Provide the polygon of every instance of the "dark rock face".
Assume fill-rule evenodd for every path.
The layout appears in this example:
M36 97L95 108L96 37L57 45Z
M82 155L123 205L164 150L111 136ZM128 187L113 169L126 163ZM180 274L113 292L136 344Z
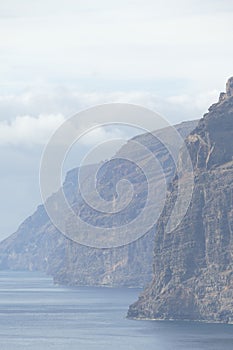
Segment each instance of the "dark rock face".
M177 183L175 179L171 187L171 191L168 195L163 213L159 220L155 239L153 280L149 287L144 291L137 302L130 306L128 313L129 317L137 318L197 320L213 322L226 322L233 323L233 101L232 86L233 78L228 81L226 96L210 108L208 112L200 121L197 127L186 139L186 144L189 150L193 164L195 179L193 196L188 210L180 225L171 233L166 232L165 227L175 202L177 190Z
M152 271L154 230L150 231L140 239L126 246L113 249L97 249L83 246L72 241L60 233L51 223L43 206L39 206L35 213L23 222L18 231L0 244L0 269L27 270L37 270L44 271L53 276L55 283L71 285L145 286L152 279ZM105 198L111 197L113 184L117 182L119 174L131 177L137 182L141 195L141 199L133 202L132 215L136 214L143 202L146 194L144 188L145 184L133 168L119 162L109 162L108 167L104 169L102 176L104 180L100 190ZM162 165L168 184L174 175L175 166L166 149L157 138L152 137L149 133L138 137L156 156ZM74 208L81 208L83 216L93 222L101 219L82 206L82 200L77 192L77 168L67 174L63 188L69 202ZM177 129L182 137L186 137L196 126L197 121L178 124ZM167 132L163 130L157 133ZM120 216L117 220L121 220Z

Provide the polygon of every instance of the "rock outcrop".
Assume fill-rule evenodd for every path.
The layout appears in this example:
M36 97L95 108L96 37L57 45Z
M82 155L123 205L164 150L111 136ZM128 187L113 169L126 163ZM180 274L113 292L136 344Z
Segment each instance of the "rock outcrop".
M164 210L158 222L154 251L153 272L154 277L148 288L142 293L137 302L130 306L127 317L145 319L175 319L233 323L233 77L227 82L227 90L225 94L221 94L219 102L213 105L200 121L197 127L186 139L186 144L189 150L193 165L195 180L193 195L188 211L180 224L173 232L166 232L166 225L175 202L177 191L177 179L173 180L170 192L167 197Z
M224 101L228 98L233 96L233 77L229 78L226 84L226 92L221 92L219 98L219 103L220 103Z
M152 270L154 231L153 229L140 239L126 246L112 249L97 249L83 246L72 241L60 233L51 223L43 206L39 206L35 213L24 221L16 233L0 243L0 269L27 270L38 270L46 272L53 277L55 282L60 284L75 285L141 286L145 285L152 279ZM134 168L124 163L116 162L110 163L103 173L103 194L105 198L112 195L111 189L114 188L113 184L117 183L118 175L123 173L125 177L129 177L137 184L141 194L140 200L133 201L132 216L137 213L144 200L145 194L145 184ZM166 149L159 140L148 133L137 138L156 155L162 165L168 184L174 175L175 167L173 162ZM82 207L82 200L77 191L77 168L67 173L63 188L68 200L73 207ZM182 123L176 127L181 136L185 137L197 126L197 121ZM90 217L89 210L83 210L84 215L91 220L100 220L97 216ZM157 133L163 133L167 130L162 130Z

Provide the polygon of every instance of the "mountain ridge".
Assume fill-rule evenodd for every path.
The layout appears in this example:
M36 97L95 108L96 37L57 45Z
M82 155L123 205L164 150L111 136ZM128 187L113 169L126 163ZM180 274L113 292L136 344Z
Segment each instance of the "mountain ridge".
M33 270L43 271L53 276L55 283L71 285L96 285L141 287L146 285L151 280L152 274L152 262L153 252L154 230L152 230L147 233L137 241L125 246L113 249L97 249L83 246L70 240L59 232L51 223L46 212L44 207L40 205L34 214L25 220L20 226L16 233L0 243L0 269ZM168 153L160 142L148 134L137 136L144 141L160 160L163 165L166 178L168 183L174 174L175 166L171 161ZM71 205L75 206L77 205L82 207L82 201L77 192L76 184L77 180L77 169L73 169L67 173L63 188ZM113 169L110 163L104 174L107 180L106 188L110 188L111 183L114 182L114 176L121 170L116 162ZM177 126L178 131L184 138L196 125L196 121L184 122ZM132 176L137 180L134 173L130 173L132 169L126 167L123 169L128 176ZM139 204L135 203L134 212L137 212ZM144 185L139 183L143 194ZM83 213L88 216L88 211ZM105 192L105 196L111 194Z

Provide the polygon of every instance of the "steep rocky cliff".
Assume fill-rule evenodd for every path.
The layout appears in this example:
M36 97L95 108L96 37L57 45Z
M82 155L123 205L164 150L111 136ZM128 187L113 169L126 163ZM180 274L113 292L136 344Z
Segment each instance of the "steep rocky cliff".
M38 270L46 272L54 277L55 282L62 284L77 285L107 285L143 286L151 280L152 272L154 229L140 239L126 246L113 249L96 249L80 245L63 236L51 223L43 206L39 206L35 213L24 221L17 231L7 239L0 243L0 269L33 270ZM103 194L106 198L111 195L112 184L117 183L119 175L123 174L133 180L137 184L141 194L140 200L133 201L133 207L130 209L134 216L140 208L146 195L143 180L133 167L128 164L117 162L109 163L103 174ZM175 166L168 152L159 139L148 134L137 137L141 143L146 145L156 156L162 165L168 184L174 175ZM68 200L72 206L82 208L82 200L77 189L77 168L67 173L63 188ZM176 126L179 133L185 138L197 125L196 121L182 123ZM89 220L99 220L99 216L91 216L87 210L83 213ZM156 134L166 133L165 129ZM158 178L158 188L160 183ZM120 216L118 220L123 220Z
M197 127L186 139L186 144L189 150L194 168L195 182L192 200L184 218L178 227L170 233L166 231L166 225L176 199L177 189L177 179L173 180L170 193L168 194L164 210L158 223L155 241L152 282L139 298L137 302L130 306L127 316L135 318L170 319L182 319L233 323L233 77L227 82L226 93L221 93L219 102L210 107L209 111L200 121Z

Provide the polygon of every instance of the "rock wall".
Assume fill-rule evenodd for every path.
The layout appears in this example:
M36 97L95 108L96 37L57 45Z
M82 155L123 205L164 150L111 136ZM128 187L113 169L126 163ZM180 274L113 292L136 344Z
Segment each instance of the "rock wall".
M233 323L233 159L233 78L227 82L227 92L222 99L222 93L218 103L210 107L209 111L200 121L197 127L186 139L186 144L189 150L193 164L195 179L194 191L189 208L180 225L171 233L166 232L166 226L176 199L177 191L177 180L174 179L166 201L165 207L158 224L155 240L153 267L153 278L152 282L139 298L137 302L130 306L127 317L136 318L198 320L212 322L220 322Z

